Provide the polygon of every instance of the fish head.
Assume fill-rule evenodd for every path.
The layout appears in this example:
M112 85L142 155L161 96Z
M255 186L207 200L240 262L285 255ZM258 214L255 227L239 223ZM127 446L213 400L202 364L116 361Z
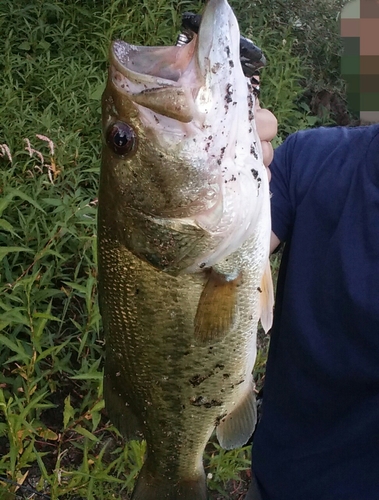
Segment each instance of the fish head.
M193 263L184 265L187 271L197 271L199 266L208 267L240 247L252 234L260 219L263 205L267 208L269 196L267 175L262 160L262 152L254 121L255 100L249 80L244 75L240 61L240 34L238 24L233 12L226 0L209 0L204 11L199 31L187 45L162 47L138 47L119 40L113 43L110 52L109 78L103 97L103 121L104 141L100 198L107 192L108 204L116 214L115 218L122 226L126 218L138 213L161 220L184 221L208 236L209 246L202 245L198 255L193 255Z

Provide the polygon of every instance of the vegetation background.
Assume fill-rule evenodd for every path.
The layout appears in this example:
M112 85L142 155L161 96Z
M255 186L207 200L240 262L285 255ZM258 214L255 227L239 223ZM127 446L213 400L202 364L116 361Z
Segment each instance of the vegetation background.
M0 499L127 499L143 459L144 443L125 443L107 420L102 395L103 339L97 302L96 265L96 207L101 144L100 99L106 76L108 47L112 39L119 38L141 45L173 44L179 31L181 12L200 11L204 2L184 0L0 0L0 29L2 44L0 55ZM269 64L262 74L262 102L277 115L280 126L276 144L297 129L320 125L346 124L351 120L344 99L344 84L340 77L338 16L343 0L233 0L232 4L240 21L241 31L263 48ZM246 489L250 466L249 447L226 453L210 442L205 458L212 498L242 499ZM268 339L262 339L256 370L258 384L262 383Z

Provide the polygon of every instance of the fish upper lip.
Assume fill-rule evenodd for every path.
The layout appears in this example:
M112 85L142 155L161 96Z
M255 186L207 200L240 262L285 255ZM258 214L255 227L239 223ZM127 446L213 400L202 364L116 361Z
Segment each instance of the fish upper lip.
M209 0L203 15L198 35L194 34L193 40L182 46L178 45L149 47L137 46L118 40L112 43L110 54L110 62L122 75L139 83L155 83L159 86L181 86L180 79L194 59L198 75L198 81L203 79L205 71L213 71L221 63L213 64L212 69L208 68L214 54L223 51L222 55L215 56L217 61L224 61L227 66L226 59L233 60L235 66L240 65L239 51L234 50L230 52L230 42L231 34L235 27L230 26L230 8L226 0Z
M182 47L172 46L162 46L152 47L136 46L125 42L121 40L117 40L112 43L110 51L110 63L122 74L128 78L137 79L140 81L148 80L147 81L155 80L157 84L168 85L175 85L189 64L194 54L196 39L192 43Z

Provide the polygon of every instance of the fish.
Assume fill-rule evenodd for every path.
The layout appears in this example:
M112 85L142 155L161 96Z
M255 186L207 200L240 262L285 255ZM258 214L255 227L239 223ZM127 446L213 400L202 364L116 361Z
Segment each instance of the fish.
M256 420L256 406L252 373L256 355L256 335L259 318L266 331L272 322L273 293L269 262L270 216L269 184L255 122L256 100L249 80L244 76L240 61L240 34L237 20L227 0L209 0L206 4L199 30L187 45L143 48L116 39L111 45L108 80L102 99L103 144L98 209L99 301L105 337L104 396L108 416L126 439L145 438L147 453L132 494L132 500L205 500L208 494L202 453L214 430L221 446L227 449L243 446L252 434Z

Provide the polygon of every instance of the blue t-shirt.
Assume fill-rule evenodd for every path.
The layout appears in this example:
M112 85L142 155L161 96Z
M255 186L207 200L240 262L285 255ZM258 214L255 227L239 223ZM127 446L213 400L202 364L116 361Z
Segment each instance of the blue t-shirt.
M253 447L253 469L262 492L263 500L379 500L379 124L368 127L348 128L323 128L300 132L291 136L276 151L272 169L272 223L274 233L286 243L279 275L274 319L265 380L262 418L256 432Z

